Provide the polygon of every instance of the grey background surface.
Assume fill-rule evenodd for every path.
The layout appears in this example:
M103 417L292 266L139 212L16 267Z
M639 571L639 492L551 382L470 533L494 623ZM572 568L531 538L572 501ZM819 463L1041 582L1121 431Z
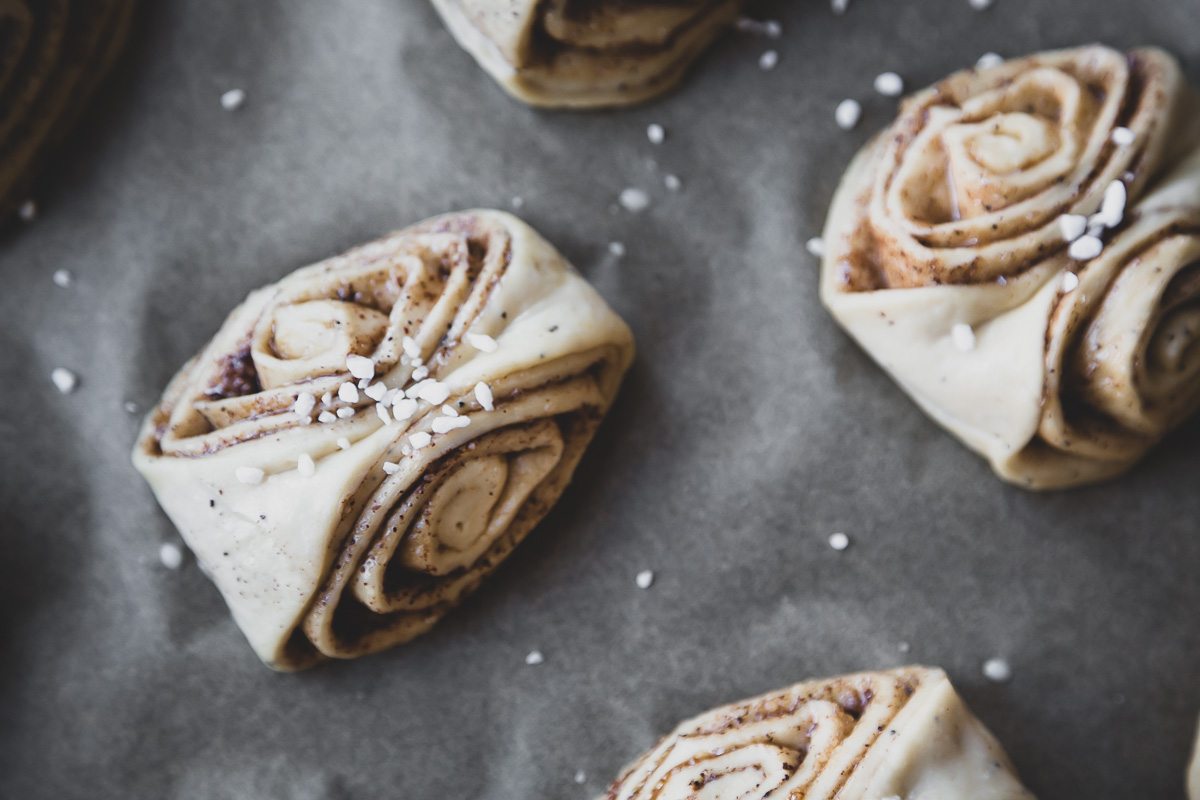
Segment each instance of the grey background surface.
M1039 496L1012 489L922 415L821 310L805 240L819 230L834 185L855 148L890 119L895 101L873 94L873 75L895 69L915 89L991 50L1011 54L1096 40L1168 46L1200 82L1200 2L1001 0L981 14L961 0L856 0L843 18L819 2L760 2L751 12L784 22L781 41L733 34L713 50L678 93L635 110L579 115L531 111L507 99L454 44L428 6L416 0L196 2L148 2L127 59L38 191L40 219L0 236L0 348L6 385L0 574L0 796L15 798L588 798L676 721L712 706L809 677L916 662L944 665L1041 798L1177 798L1200 699L1200 491L1200 424L1191 423L1126 478L1099 488ZM261 667L194 561L175 573L159 565L158 545L178 538L127 461L137 421L121 404L150 405L174 370L201 346L243 294L300 266L434 213L468 206L504 206L520 195L523 215L563 250L632 325L641 349L616 408L560 506L479 593L422 640L387 654L288 676ZM864 124L849 134L835 128L831 111L847 95L864 101ZM640 215L613 209L625 186L648 189L654 204ZM996 654L1014 665L1010 684L988 684L979 665ZM62 397L47 378L58 364L80 373L79 391ZM241 111L222 111L217 97L233 86L249 94ZM764 49L779 49L779 68L763 73L756 62ZM838 554L825 541L833 530L847 531L853 545ZM667 142L653 147L644 132L651 121L667 126ZM650 591L636 589L633 575L648 567L658 575ZM75 273L68 290L50 282L58 267ZM678 194L662 188L668 171L684 181ZM522 662L533 647L547 658L538 668ZM623 260L607 254L616 239L629 248Z

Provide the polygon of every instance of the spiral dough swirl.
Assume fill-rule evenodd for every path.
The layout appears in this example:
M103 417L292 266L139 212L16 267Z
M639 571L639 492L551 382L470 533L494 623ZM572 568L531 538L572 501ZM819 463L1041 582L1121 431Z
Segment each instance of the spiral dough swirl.
M743 0L541 0L432 0L455 38L513 96L532 105L559 107L590 107L624 105L643 101L671 88L682 78L690 64L720 32L734 20Z
M609 405L633 353L629 330L554 249L523 223L506 213L481 211L441 216L305 269L249 296L201 353L175 377L144 426L133 459L219 589L260 657L280 669L300 668L322 658L349 658L404 642L427 629L500 563L546 513L561 493Z
M768 798L864 800L895 796L942 800L970 797L974 800L1031 800L1031 796L1021 787L999 745L965 707L940 670L914 667L887 672L865 673L804 683L709 712L682 724L633 764L609 787L605 800L764 800Z
M1105 479L1124 470L1200 405L1200 115L1200 105L1168 54L1150 49L1124 53L1093 46L1030 56L991 68L962 71L904 101L899 118L856 156L837 193L826 225L821 298L837 319L924 409L989 460L1002 478L1033 488L1057 488Z

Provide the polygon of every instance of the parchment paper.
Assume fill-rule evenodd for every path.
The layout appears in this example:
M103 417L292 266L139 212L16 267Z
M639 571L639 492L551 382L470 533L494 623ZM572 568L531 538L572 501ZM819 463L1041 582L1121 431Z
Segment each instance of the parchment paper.
M842 18L821 2L762 2L752 13L784 22L780 41L735 34L718 46L677 94L635 110L587 114L535 113L506 98L454 44L426 3L415 0L199 2L147 2L128 57L39 189L40 218L0 238L0 325L6 398L0 577L0 796L19 798L588 798L680 718L810 676L917 662L944 665L1041 798L1181 798L1186 753L1200 698L1200 472L1200 424L1191 423L1125 479L1098 488L1037 496L1009 487L914 407L818 307L815 264L802 245L819 229L835 182L856 147L891 118L895 101L873 94L873 76L894 69L915 89L993 49L1006 55L1091 41L1168 46L1200 82L1197 1L1000 0L980 14L962 0L855 0ZM121 407L129 400L145 409L245 293L302 265L434 213L471 206L508 207L519 195L525 217L563 250L632 325L641 351L616 407L563 502L482 591L420 641L383 655L283 677L260 665L194 561L173 572L158 563L159 544L178 538L127 460L138 420ZM834 105L849 95L864 101L864 123L848 134L833 124ZM623 187L646 188L654 204L640 215L613 208ZM987 683L979 666L994 655L1012 662L1011 683ZM81 375L77 392L60 396L47 377L60 364ZM247 90L244 108L225 112L218 96L234 86ZM781 54L775 71L760 71L758 55L773 47ZM644 132L651 121L665 125L667 141L652 146ZM853 542L841 553L826 542L839 529ZM633 584L639 570L656 570L649 591ZM76 279L64 290L50 280L63 267ZM667 172L683 181L676 194L662 186ZM608 254L609 241L627 245L624 259ZM546 663L524 665L534 647Z

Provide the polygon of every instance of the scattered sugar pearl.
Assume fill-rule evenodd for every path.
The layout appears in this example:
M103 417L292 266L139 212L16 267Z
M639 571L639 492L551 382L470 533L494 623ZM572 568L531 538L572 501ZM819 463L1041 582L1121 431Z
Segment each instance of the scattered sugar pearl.
M22 222L29 223L35 220L37 216L37 204L32 200L26 200L18 207L18 217Z
M853 99L845 99L839 103L835 110L835 120L838 127L844 130L851 130L857 125L861 117L862 110L859 102Z
M429 379L423 382L424 387L418 396L427 402L434 405L443 403L449 396L449 389L442 383L434 379Z
M159 553L159 559L162 565L168 569L173 570L177 570L182 566L183 560L183 553L181 548L176 544L172 542L165 542L160 546Z
M409 443L414 449L419 450L427 446L431 443L432 439L431 435L427 432L421 431L409 435Z
M973 329L969 324L963 323L956 323L951 330L951 338L954 345L960 352L970 352L975 348L976 342L976 335Z
M642 189L630 187L622 190L618 198L620 204L625 210L636 213L643 211L650 206L650 199L648 194Z
M905 641L900 641L897 646L897 650L902 654L906 654L910 652L911 646L909 642Z
M72 392L77 388L78 382L77 376L71 371L62 367L55 367L50 374L50 379L57 389L63 394L68 394Z
M778 39L782 34L782 24L776 20L758 20L748 17L740 17L736 23L736 27L739 32L765 36L772 39Z
M573 779L576 784L584 784L587 779L586 772L581 769L575 772Z
M845 13L848 8L850 0L831 0L831 8L834 14L840 15Z
M985 10L991 6L994 0L967 0L971 8L977 11L981 11Z
M874 79L874 89L880 94L889 97L899 96L903 91L904 85L903 80L897 73L888 71L880 74Z
M513 196L510 200L510 205L514 210L518 210L523 208L525 202L522 196Z
M819 236L809 238L805 244L806 251L815 257L822 258L825 254L825 245L823 239Z
M351 443L348 438L344 437L339 437L336 441L337 447L342 450L349 450L351 447Z
M1004 58L1000 55L994 52L987 52L980 56L975 65L977 69L989 69L998 66L1004 62Z
M364 388L363 392L367 397L378 402L382 400L388 391L387 386L381 382L376 382Z
M984 662L982 669L983 675L992 682L1001 683L1009 681L1012 676L1012 670L1008 661L1002 658L996 657Z
M772 49L764 52L760 55L758 64L761 70L766 71L771 71L778 65L779 59L779 55L777 51Z
M459 428L467 427L470 423L470 418L466 416L441 416L434 419L431 424L432 431L437 434L443 434Z
M428 378L408 387L408 389L404 390L404 395L410 399L421 399L422 394L430 389L431 384L435 384L438 382L432 378ZM442 403L446 397L444 397L437 402ZM427 402L433 403L432 400ZM436 388L433 393L436 393Z
M666 174L663 179L665 188L666 188L670 191L675 192L679 191L682 187L682 182L680 178L673 174Z
M257 467L247 466L240 466L235 469L235 477L241 483L249 485L257 485L262 483L265 477L265 473L263 469Z
M1136 137L1133 131L1127 127L1119 126L1112 131L1111 138L1112 142L1119 146L1128 146L1134 143Z
M1074 291L1079 285L1079 278L1076 273L1068 271L1064 273L1061 284L1061 288L1064 293L1068 293Z
M122 406L125 412L131 415L135 415L140 411L139 406L135 402L131 401L125 401Z
M664 127L661 124L653 123L647 126L647 138L651 143L656 145L661 144L665 141L666 135Z
M311 393L303 392L297 396L292 408L293 412L299 416L308 418L316 407L316 399Z
M228 111L232 111L236 110L242 106L246 97L245 91L237 88L226 91L220 96L220 103L223 108Z
M420 347L414 339L408 335L402 338L402 348L406 356L410 359L415 359L420 357L421 353Z
M494 338L486 334L472 333L467 333L464 338L471 346L480 351L486 353L490 353L495 352L498 348L498 344Z
M1063 239L1068 242L1073 242L1085 233L1087 225L1087 219L1085 216L1076 214L1063 214L1058 220Z
M1106 188L1100 211L1095 216L1096 220L1108 228L1114 228L1120 225L1123 220L1128 194L1124 183L1118 179L1110 183Z
M412 373L411 378L414 381L423 381L429 376L429 370L426 366L422 365L415 368Z
M494 410L494 398L493 393L489 385L484 382L478 382L474 388L474 396L484 410L490 411Z
M347 355L346 364L348 370L353 377L360 380L371 380L375 374L375 365L372 359L356 354Z
M635 577L635 582L638 588L643 589L649 589L652 585L654 581L654 574L652 570L641 570Z
M55 285L61 288L66 288L71 285L73 278L71 272L65 269L59 269L54 272L52 276L52 280Z
M544 657L540 650L535 649L528 653L525 658L525 665L534 666L544 663Z
M1103 243L1097 236L1089 234L1081 237L1072 242L1068 250L1068 255L1073 259L1079 261L1087 261L1099 256L1103 249Z
M392 404L392 415L396 421L405 421L411 418L415 414L418 409L418 404L417 400L409 398L398 397Z
M359 399L359 392L354 383L348 381L340 384L337 394L338 398L344 402L349 403L357 403Z
M337 421L337 416L328 410L320 412L317 418L318 422L324 424L328 424Z
M386 426L391 425L393 421L387 406L381 402L377 402L375 405L375 409L378 419Z
M297 471L301 476L310 477L315 474L316 466L313 458L309 454L305 453L299 456L297 460Z
M837 551L843 551L847 549L850 543L849 537L844 532L835 532L829 536L828 542L830 547Z
M356 412L354 408L348 407L342 407L336 410L336 417L340 419L348 419L354 416Z
M385 461L382 466L384 472L389 475L394 475L400 471L400 465L390 461Z
M440 409L442 414L446 416L453 417L459 417L459 412L453 406L449 404L444 404Z
M327 391L321 395L321 404L327 407L331 405L333 401L333 397L332 393Z
M622 242L614 241L609 243L608 247L609 253L613 256L618 258L623 257L626 253L626 247Z

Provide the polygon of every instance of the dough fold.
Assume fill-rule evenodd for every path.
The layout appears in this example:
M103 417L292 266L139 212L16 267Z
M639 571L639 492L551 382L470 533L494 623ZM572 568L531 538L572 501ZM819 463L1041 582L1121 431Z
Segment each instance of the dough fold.
M988 69L963 71L905 100L897 120L857 154L837 190L825 229L820 296L835 318L926 412L990 462L999 477L1033 489L1063 488L1107 479L1125 470L1200 404L1200 105L1171 57L1154 48L1121 53L1099 45L1033 55ZM1086 254L1086 244L1103 245L1099 255Z
M128 35L135 4L133 0L0 0L0 217L9 213L25 199L39 161L70 127L121 50Z
M261 659L277 669L299 669L324 658L349 658L395 646L427 630L506 558L562 494L634 355L629 329L556 250L519 219L498 211L472 211L437 217L299 271L253 294L232 313L207 347L176 375L143 426L132 458L200 563L221 591L236 621Z
M1022 787L1000 745L963 704L943 671L919 666L889 671L862 673L802 683L706 713L682 724L624 771L604 796L608 800L683 800L687 798L754 800L761 798L872 800L895 797L929 800L1029 800L1033 796Z
M735 19L742 0L432 0L456 40L515 98L536 106L581 108L624 105L642 102L671 88L680 81L690 65L723 29Z

